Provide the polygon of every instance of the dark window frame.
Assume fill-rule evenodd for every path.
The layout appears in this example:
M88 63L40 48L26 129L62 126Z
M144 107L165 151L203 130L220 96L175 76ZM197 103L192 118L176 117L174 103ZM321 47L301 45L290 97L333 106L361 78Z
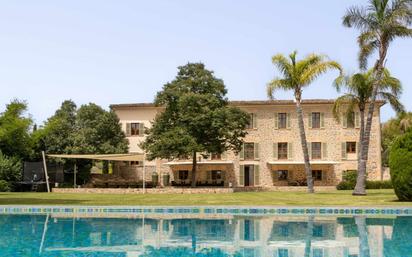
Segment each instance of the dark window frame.
M319 112L312 112L311 115L312 115L311 120L312 118L312 124L311 128L320 128L321 126L321 113Z
M346 142L346 153L349 154L355 154L357 150L356 148L357 146L357 142L352 141L350 142Z
M248 142L247 144L245 141L244 146L244 160L254 160L255 158L255 144L253 143Z
M187 180L189 177L189 171L187 170L178 170L178 176L179 180Z
M277 146L278 148L278 158L279 160L283 160L288 159L288 143L286 142L279 142Z
M289 174L288 170L277 170L276 172L277 180L280 181L287 181L289 176Z
M140 134L140 124L142 123L132 122L134 123L130 123L130 135L133 136L139 136Z
M278 113L278 129L286 129L287 127L287 113Z
M322 159L322 143L320 142L311 142L311 153L312 159Z
M312 177L314 181L322 181L323 179L323 171L321 170L312 170Z

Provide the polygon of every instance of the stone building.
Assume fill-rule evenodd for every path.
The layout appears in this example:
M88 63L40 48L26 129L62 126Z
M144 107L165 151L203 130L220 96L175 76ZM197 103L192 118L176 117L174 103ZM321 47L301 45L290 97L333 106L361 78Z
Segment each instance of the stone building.
M223 154L210 154L208 158L199 157L198 163L197 182L199 186L245 187L263 187L268 188L278 186L304 185L305 181L304 164L294 100L275 100L273 101L230 101L231 105L236 106L250 114L250 122L242 151L238 154L227 152ZM303 100L304 123L309 150L312 172L315 182L315 186L334 186L341 180L344 172L357 169L360 121L358 112L353 113L353 119L342 118L338 123L332 115L333 100L314 100ZM138 144L144 140L144 129L151 126L151 122L162 109L150 103L138 103L134 104L116 104L111 106L118 116L129 141L129 152L143 153ZM191 160L156 160L145 162L146 175L149 180L153 171L162 174L169 173L173 185L186 185L190 184ZM370 144L369 157L367 168L369 180L381 180L383 176L381 164L381 149L380 108L385 102L378 102L374 113ZM132 179L142 179L142 163L127 163L118 169L121 174Z

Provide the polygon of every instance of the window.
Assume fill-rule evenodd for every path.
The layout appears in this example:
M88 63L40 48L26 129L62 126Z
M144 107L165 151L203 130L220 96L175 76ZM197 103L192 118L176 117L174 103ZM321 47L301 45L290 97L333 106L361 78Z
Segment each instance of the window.
M347 120L347 128L355 128L355 113L353 112L351 112L349 117L345 117Z
M255 114L251 113L249 113L249 120L247 126L246 124L246 129L252 129L254 128L254 124Z
M312 236L315 237L323 237L324 232L323 230L323 226L321 225L315 225L313 228L312 232Z
M288 159L288 143L278 143L278 159Z
M287 180L288 176L288 170L278 170L277 173L277 178L279 181L283 181Z
M130 126L130 132L131 136L141 135L140 134L140 125L141 127L140 123L131 123Z
M287 128L287 113L278 113L278 127L279 129L283 129Z
M187 180L188 178L189 173L188 170L179 170L178 175L179 180Z
M320 112L313 112L312 115L312 128L320 128L321 124L321 116Z
M279 234L283 237L288 237L290 233L289 230L289 226L287 225L280 225L278 229L279 229Z
M321 143L319 142L312 142L311 145L311 153L312 159L321 159Z
M312 170L312 176L315 181L321 181L322 179L322 170Z
M289 254L288 249L279 248L278 251L278 257L289 257Z
M254 160L255 155L254 150L255 150L254 147L254 143L244 143L244 159L247 160Z
M211 160L221 160L221 154L217 153L212 153L211 156Z
M356 153L356 142L346 142L346 152L349 153Z
M214 180L221 180L222 178L222 171L220 170L212 170L211 173L211 179Z
M130 165L135 166L139 166L140 164L140 162L138 161L130 161Z

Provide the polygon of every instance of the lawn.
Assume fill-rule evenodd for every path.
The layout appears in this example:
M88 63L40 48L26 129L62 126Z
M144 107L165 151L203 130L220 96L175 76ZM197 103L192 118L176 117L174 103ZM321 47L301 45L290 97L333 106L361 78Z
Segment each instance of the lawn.
M309 194L302 192L257 192L237 193L215 194L136 194L79 194L57 193L0 193L0 205L169 205L173 206L194 205L242 205L265 206L407 206L412 207L412 202L399 202L393 192L393 190L369 190L367 196L359 196L355 197L351 195L351 191L339 191L321 192L314 194Z

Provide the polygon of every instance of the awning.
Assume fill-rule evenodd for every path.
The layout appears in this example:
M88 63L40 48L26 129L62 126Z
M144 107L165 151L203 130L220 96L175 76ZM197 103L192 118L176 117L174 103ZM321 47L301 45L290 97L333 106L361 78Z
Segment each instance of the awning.
M197 162L197 165L228 165L233 164L233 161L215 160L212 160L208 161L203 161ZM192 165L193 162L191 161L170 161L172 162L167 162L166 165Z
M297 161L280 160L276 161L269 161L268 164L273 165L303 165L305 164L304 161ZM311 165L331 165L340 164L340 162L332 161L331 161L312 160L310 162Z
M96 160L117 161L143 161L145 156L141 153L129 153L127 154L47 154L48 157L56 158L71 159L85 159Z

